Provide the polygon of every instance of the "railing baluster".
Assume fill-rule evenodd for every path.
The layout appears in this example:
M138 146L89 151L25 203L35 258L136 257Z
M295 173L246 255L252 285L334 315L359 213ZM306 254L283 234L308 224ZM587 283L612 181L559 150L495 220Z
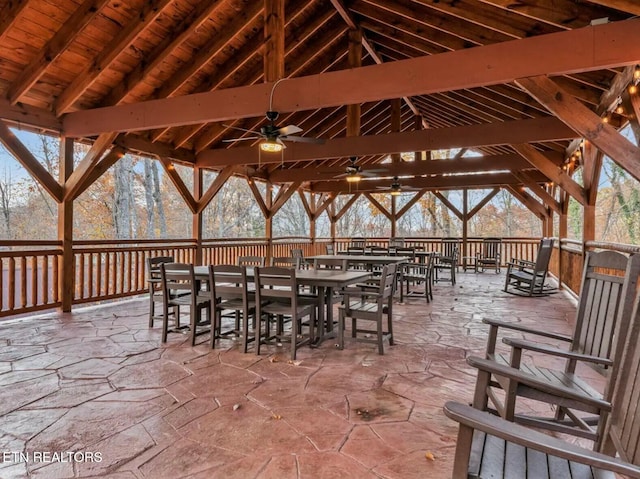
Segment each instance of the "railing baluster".
M25 308L27 303L27 267L26 256L20 256L20 267L21 275L20 280L21 278L20 284L21 282L20 291L20 303L22 308Z
M29 303L28 299L31 299L31 305L34 306L38 304L38 256L31 256L30 262L31 264L31 289L30 293L32 298L29 297L27 292L27 303Z

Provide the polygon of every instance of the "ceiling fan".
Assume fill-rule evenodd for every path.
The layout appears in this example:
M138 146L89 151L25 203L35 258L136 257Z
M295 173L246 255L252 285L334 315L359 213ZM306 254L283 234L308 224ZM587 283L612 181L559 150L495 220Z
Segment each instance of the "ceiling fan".
M259 131L245 129L228 125L222 125L229 128L238 130L254 134L253 136L228 139L222 140L224 142L233 142L237 141L263 139L260 145L261 151L268 152L279 152L286 148L285 141L323 144L326 140L318 138L295 136L295 134L303 131L303 129L296 125L289 125L282 127L274 125L280 113L273 109L273 97L276 86L287 78L282 78L275 82L271 90L269 101L269 108L266 112L266 117L270 124L261 127Z
M356 164L357 157L353 156L350 159L350 164L346 168L344 173L334 176L334 178L345 178L347 182L353 183L354 182L358 182L364 177L375 177L379 173L387 170L381 169L374 169L362 170L361 166Z
M393 176L393 181L389 187L382 187L378 186L377 188L382 190L389 191L392 196L397 196L404 192L413 191L419 191L419 188L407 187L402 187L397 176Z
M284 127L275 126L275 122L279 115L276 111L268 110L265 117L269 120L269 124L261 127L259 131L245 129L229 125L222 125L226 127L254 134L251 136L221 140L224 142L230 142L261 139L266 140L260 143L260 150L267 152L279 152L284 148L286 148L285 141L324 144L324 139L308 137L295 136L295 134L304 131L298 125L288 125Z

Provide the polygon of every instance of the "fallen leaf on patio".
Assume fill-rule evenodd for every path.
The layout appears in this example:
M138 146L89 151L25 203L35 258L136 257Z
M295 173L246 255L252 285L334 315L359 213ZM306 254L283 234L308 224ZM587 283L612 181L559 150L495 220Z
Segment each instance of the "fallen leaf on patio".
M239 409L240 409L241 405L239 404L234 404L233 407L233 411L235 411Z
M302 362L302 360L288 360L288 364L291 364L295 366L299 366Z
M426 459L433 461L435 461L435 456L429 450L425 455Z
M272 357L268 360L272 363L278 362L278 358L276 357Z
M281 415L277 415L273 413L272 414L271 418L275 420L279 420L281 419Z

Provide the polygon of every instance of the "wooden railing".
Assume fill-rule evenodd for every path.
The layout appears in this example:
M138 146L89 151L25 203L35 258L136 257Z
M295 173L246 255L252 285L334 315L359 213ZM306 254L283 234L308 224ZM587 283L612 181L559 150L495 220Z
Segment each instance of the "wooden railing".
M78 304L124 297L144 293L147 289L147 258L157 256L173 256L177 261L193 263L198 254L196 242L190 238L169 240L152 240L76 241L73 247L74 288L73 304ZM0 241L0 264L2 271L0 278L0 317L12 316L61 306L60 287L62 264L62 244L57 241ZM327 244L333 244L336 251L347 248L350 238L319 238L312 242L307 238L287 237L269 241L264 238L221 240L206 240L202 242L202 264L235 263L238 257L244 255L275 256L289 256L293 248L302 249L305 256L325 253ZM549 270L567 288L577 294L580 288L583 263L583 246L581 242L565 239L556 243ZM514 258L535 261L539 238L504 238L502 244L502 263ZM428 251L441 251L441 238L410 238L405 238L406 245L420 247ZM586 249L612 249L627 253L640 253L640 246L587 242ZM482 249L482 238L468 238L465 252L460 257L473 256ZM388 238L367 238L367 244L388 246Z
M129 296L139 294L147 291L146 263L149 257L162 256L173 256L176 262L194 262L196 245L194 240L125 240L103 241L75 241L73 250L74 254L75 276L74 281L75 289L73 303L83 303Z
M58 241L0 241L0 313L0 317L32 312L56 307L60 305L59 290L59 269L62 252L61 245Z

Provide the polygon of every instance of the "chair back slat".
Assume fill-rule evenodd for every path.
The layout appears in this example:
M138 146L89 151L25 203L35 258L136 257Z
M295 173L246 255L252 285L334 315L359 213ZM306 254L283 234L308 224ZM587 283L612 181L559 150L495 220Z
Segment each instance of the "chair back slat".
M613 399L612 412L607 430L607 438L605 439L604 450L610 452L613 446L623 460L630 462L636 465L640 465L640 342L638 338L640 334L640 295L630 294L636 297L632 315L630 327L626 336L617 375Z
M626 334L633 304L640 267L640 257L628 257L624 254L612 251L588 252L584 269L572 349L581 353L614 360L614 344L616 334ZM627 324L617 324L622 320Z
M554 239L552 238L543 238L539 246L534 269L537 276L546 277L551 256L552 255Z
M164 294L169 297L178 292L188 291L195 295L196 292L196 282L194 272L194 268L192 264L182 263L162 263L160 266L162 283Z
M239 256L237 262L237 266L265 266L265 257L261 256Z
M314 269L326 269L347 270L347 260L343 259L333 258L315 258L313 263Z
M248 291L246 271L246 267L233 265L215 265L213 268L213 281L216 297L220 298L223 300L240 298L244 300L247 298Z
M500 250L502 242L502 238L484 238L483 241L483 250L482 259L494 259L500 256Z
M285 299L295 303L297 298L296 277L295 269L269 266L271 267L255 267L255 273L256 295L257 301L280 300Z

